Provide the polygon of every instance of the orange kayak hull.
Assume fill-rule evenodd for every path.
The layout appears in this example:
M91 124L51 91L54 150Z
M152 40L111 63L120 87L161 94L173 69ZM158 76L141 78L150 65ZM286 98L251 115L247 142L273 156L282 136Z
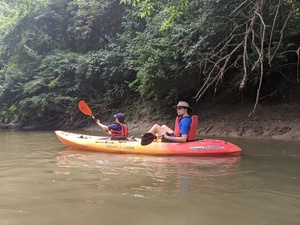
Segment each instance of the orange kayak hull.
M107 137L96 136L74 133L67 132L63 131L55 131L57 138L65 145L72 149L76 150L95 151L102 152L119 153L136 154L159 155L216 155L239 154L241 153L242 149L236 145L232 143L226 141L214 139L209 139L197 140L192 142L178 143L168 143L157 141L155 141L148 145L144 146L141 145L141 139L136 139L136 141L125 141L111 140Z

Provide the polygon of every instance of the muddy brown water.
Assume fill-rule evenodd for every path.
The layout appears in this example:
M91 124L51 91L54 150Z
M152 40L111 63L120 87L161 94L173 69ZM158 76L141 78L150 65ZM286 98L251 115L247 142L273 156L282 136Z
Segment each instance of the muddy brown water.
M174 156L152 156L128 154L118 154L76 151L67 148L58 141L53 132L47 131L17 131L1 130L0 135L1 148L0 153L0 185L0 225L51 225L55 224L90 225L96 224L111 225L123 224L130 225L251 225L298 225L300 220L300 143L296 141L287 141L221 138L235 143L243 149L241 156L190 157Z

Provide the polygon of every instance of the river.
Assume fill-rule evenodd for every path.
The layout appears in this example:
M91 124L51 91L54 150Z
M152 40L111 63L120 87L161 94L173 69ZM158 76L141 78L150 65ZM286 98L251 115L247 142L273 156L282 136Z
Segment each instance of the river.
M176 225L298 225L300 220L300 142L293 141L221 138L239 145L243 150L241 156L188 157L176 156L153 156L126 154L118 154L76 151L69 149L60 143L53 132L47 131L22 131L0 130L1 149L0 154L0 166L1 170L0 179L1 188L0 203L0 225L92 225L96 224L111 225L165 225L169 224Z

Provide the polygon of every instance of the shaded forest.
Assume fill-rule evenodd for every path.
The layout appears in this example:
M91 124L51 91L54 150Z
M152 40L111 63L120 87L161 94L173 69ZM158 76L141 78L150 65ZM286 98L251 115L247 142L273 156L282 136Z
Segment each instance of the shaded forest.
M2 0L0 10L0 123L5 124L16 124L21 127L30 126L36 129L81 127L85 122L82 114L77 108L77 104L82 98L90 105L94 113L100 117L105 118L117 110L123 110L131 118L138 118L141 111L145 111L149 117L159 113L168 112L169 108L180 100L185 100L196 106L199 102L220 99L224 102L239 102L249 98L253 103L253 109L248 116L254 115L258 103L283 103L300 99L300 2L295 0L246 0L174 0L170 1L132 0L26 0Z

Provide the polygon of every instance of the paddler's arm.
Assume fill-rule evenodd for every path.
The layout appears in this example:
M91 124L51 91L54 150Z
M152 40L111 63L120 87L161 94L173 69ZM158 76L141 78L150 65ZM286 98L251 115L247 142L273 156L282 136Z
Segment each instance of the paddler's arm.
M183 134L179 137L175 137L169 136L163 133L162 136L164 136L165 139L171 140L177 142L181 142L179 143L183 142L186 142L187 140L187 134Z
M110 134L110 131L108 130L108 126L107 126L103 124L101 124L99 119L97 119L96 122L106 133Z

